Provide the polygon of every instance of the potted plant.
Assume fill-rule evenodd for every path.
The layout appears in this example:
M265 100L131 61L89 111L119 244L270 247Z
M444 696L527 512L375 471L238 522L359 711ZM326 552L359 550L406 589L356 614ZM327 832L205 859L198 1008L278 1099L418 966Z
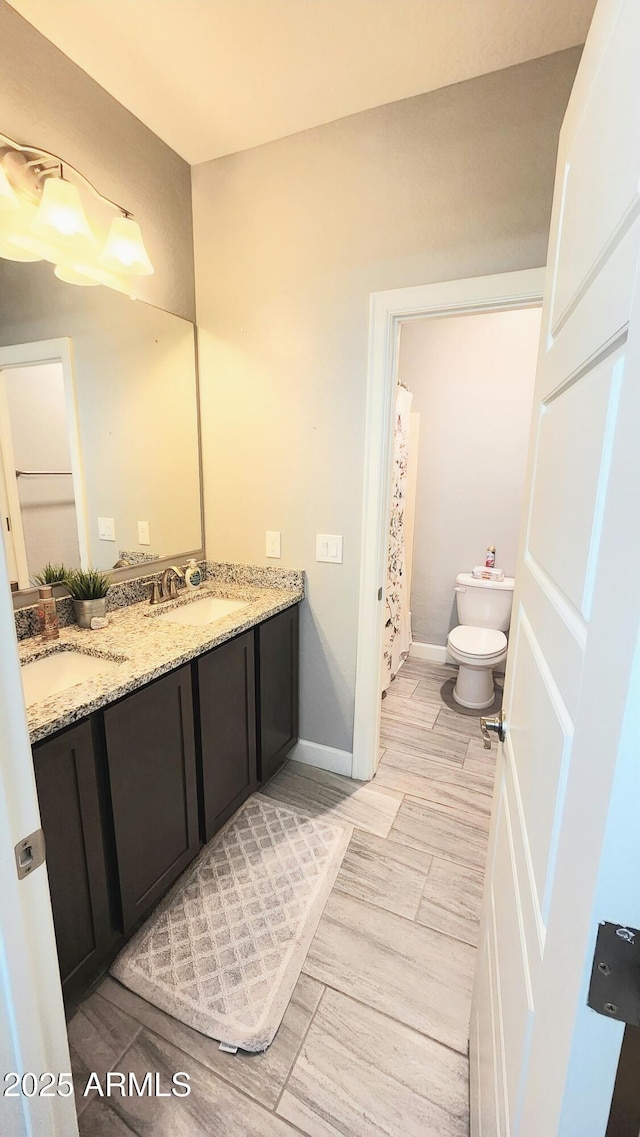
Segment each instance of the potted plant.
M68 576L73 572L63 564L47 563L38 574L33 578L35 584L40 587L47 586L52 586L56 584L64 585Z
M106 616L106 598L110 585L110 580L107 574L93 569L84 570L80 568L67 574L64 583L73 599L77 625L84 628L90 628L92 619L96 617L102 618Z

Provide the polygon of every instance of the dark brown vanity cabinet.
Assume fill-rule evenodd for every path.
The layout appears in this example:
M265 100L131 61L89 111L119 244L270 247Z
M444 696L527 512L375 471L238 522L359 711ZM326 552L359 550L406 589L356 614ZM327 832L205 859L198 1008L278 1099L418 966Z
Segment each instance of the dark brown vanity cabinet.
M33 748L33 752L61 973L65 994L75 993L96 977L198 852L259 784L273 775L298 737L298 609L296 605L134 692Z
M257 786L256 709L254 631L252 630L201 656L194 664L197 679L200 733L202 813L203 837L206 843Z
M298 739L299 677L299 605L296 604L261 624L256 631L258 659L259 735L259 777L263 783L275 774Z
M105 853L104 819L101 804L100 779L90 720L87 720L36 746L33 751L34 765L41 819L46 845L46 860L61 976L65 993L88 979L117 937L111 922Z
M107 760L124 933L128 931L143 918L194 857L200 847L196 775L196 761L191 676L190 666L185 666L140 689L104 711L104 723Z

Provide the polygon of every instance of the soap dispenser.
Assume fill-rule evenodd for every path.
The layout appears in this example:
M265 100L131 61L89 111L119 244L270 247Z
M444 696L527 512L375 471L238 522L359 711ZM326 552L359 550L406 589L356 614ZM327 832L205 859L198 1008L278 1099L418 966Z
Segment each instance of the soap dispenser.
M200 587L202 583L202 572L196 561L192 557L187 566L185 572L185 581L187 589L194 590Z

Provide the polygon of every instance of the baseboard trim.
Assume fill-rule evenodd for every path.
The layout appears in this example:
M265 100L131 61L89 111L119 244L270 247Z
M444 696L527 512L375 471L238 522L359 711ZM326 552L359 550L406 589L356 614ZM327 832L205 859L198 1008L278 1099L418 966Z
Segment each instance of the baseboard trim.
M352 753L300 738L298 742L288 756L290 759L325 770L350 777L352 773Z
M413 657L423 659L430 662L443 663L452 663L453 661L447 650L446 646L413 641L411 645L409 654Z

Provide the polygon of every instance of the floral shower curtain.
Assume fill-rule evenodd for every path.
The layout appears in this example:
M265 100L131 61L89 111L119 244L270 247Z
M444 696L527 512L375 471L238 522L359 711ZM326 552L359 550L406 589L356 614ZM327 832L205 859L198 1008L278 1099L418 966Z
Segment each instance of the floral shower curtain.
M405 503L406 499L409 435L409 419L412 402L412 393L403 387L398 385L396 399L391 504L386 587L386 613L383 646L382 691L386 690L398 670L400 663L408 653L411 641L409 602L406 572L405 527Z

